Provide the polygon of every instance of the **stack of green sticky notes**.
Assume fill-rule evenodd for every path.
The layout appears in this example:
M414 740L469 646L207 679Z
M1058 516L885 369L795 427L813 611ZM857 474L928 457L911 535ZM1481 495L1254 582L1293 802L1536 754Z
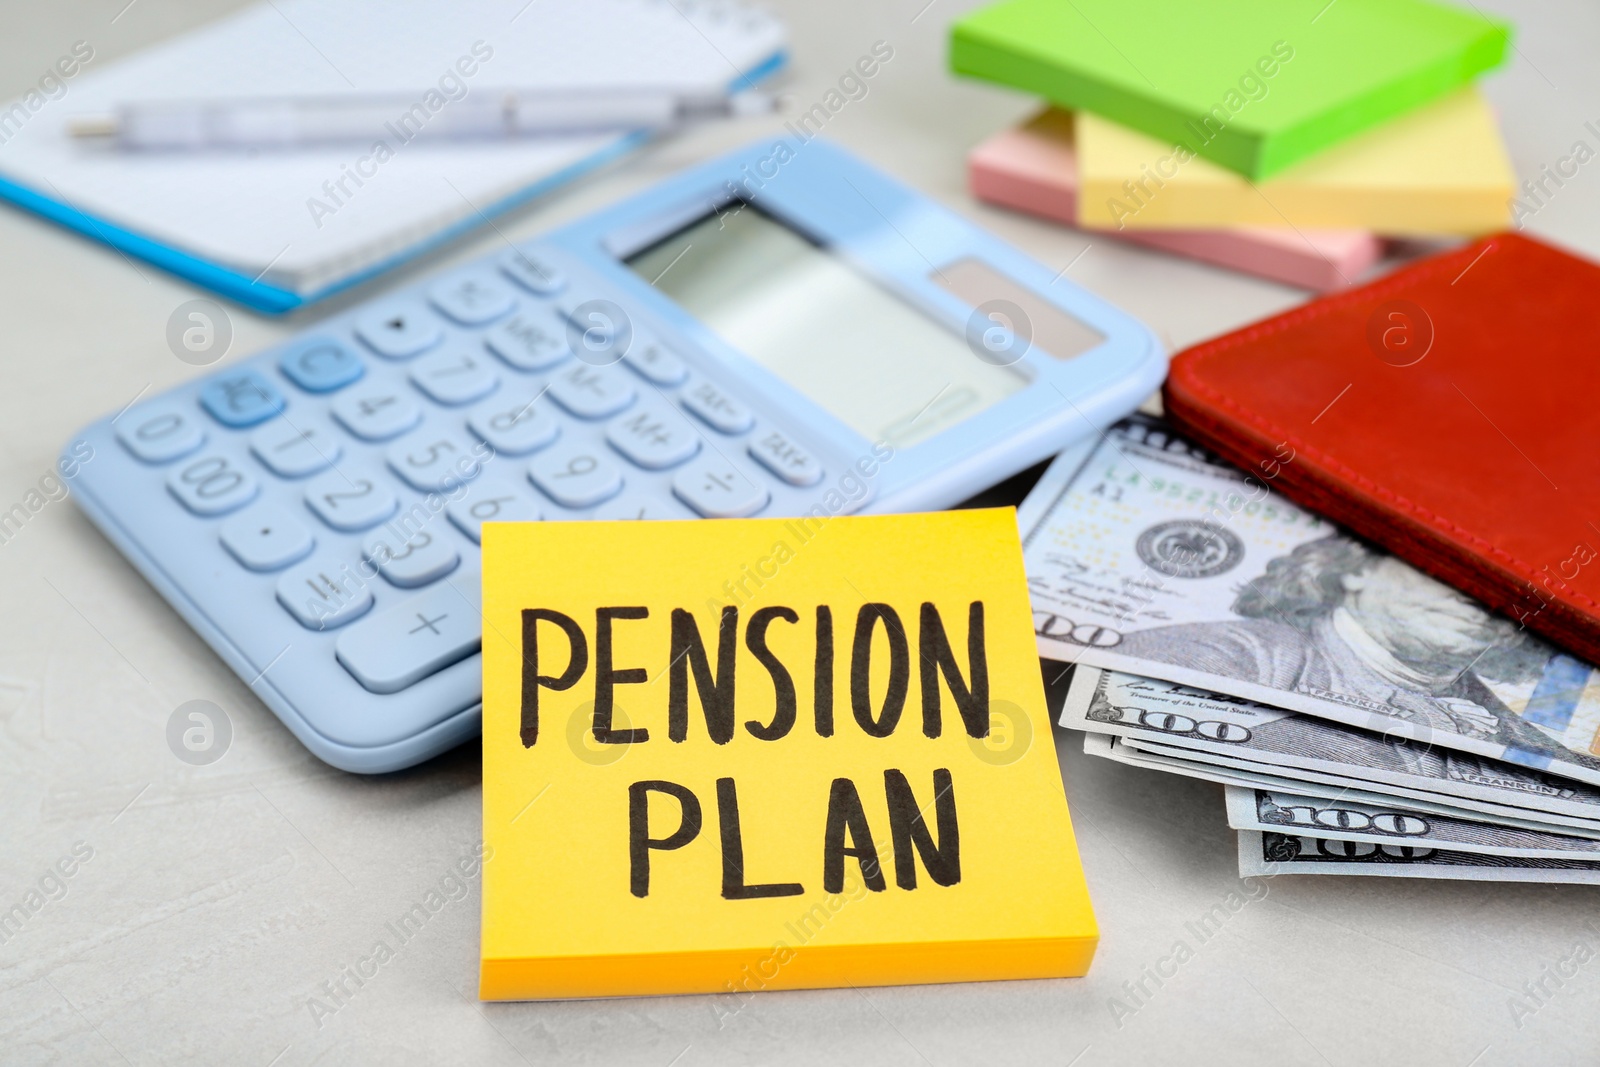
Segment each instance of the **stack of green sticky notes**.
M1512 174L1492 113L1471 82L1503 61L1510 28L1469 9L1418 0L1005 0L964 17L952 29L951 66L957 72L1029 91L1078 114L1080 223L1089 226L1192 228L1269 224L1350 227L1390 233L1469 233L1503 224L1512 187Z

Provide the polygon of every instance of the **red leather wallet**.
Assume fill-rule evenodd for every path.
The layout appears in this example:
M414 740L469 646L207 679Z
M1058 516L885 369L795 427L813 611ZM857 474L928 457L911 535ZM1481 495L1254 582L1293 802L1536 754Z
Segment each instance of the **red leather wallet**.
M1286 494L1594 663L1600 657L1600 266L1517 234L1506 233L1412 264L1364 287L1326 298L1184 351L1174 358L1164 392L1167 414L1197 439Z

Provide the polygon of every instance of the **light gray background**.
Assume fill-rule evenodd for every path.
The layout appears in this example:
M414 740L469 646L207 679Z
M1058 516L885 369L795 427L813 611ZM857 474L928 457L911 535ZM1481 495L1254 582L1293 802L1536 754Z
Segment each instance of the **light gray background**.
M375 779L343 775L313 760L72 506L64 501L51 505L0 551L0 903L5 910L81 840L95 855L0 953L0 1060L7 1063L470 1064L955 1063L1558 1064L1600 1060L1600 957L1518 1029L1508 1001L1580 941L1600 949L1597 890L1581 887L1281 876L1204 946L1185 928L1239 886L1219 787L1084 758L1076 735L1055 735L1103 938L1091 975L1080 980L766 994L741 1008L706 997L487 1006L476 1001L477 891L443 909L344 1009L316 1025L306 1001L369 948L479 838L479 757L471 745L409 772ZM945 75L945 28L961 6L951 0L796 0L778 6L793 28L792 104L806 108L878 38L892 43L896 57L827 131L861 155L1020 246L1146 320L1175 349L1297 303L1305 294L976 205L966 193L962 157L974 143L1033 110L1024 97ZM163 337L168 314L198 290L26 214L0 208L0 503L17 502L77 427L133 398L203 372L174 359ZM1600 11L1590 2L1490 3L1520 25L1517 55L1487 85L1523 177L1566 154L1600 112ZM99 64L224 13L233 3L149 0L48 4L0 3L0 97L22 91L78 38L93 41ZM500 224L518 238L576 217L759 132L762 123L702 130L649 151ZM177 705L198 697L225 707L235 729L231 752L211 767L187 767L167 750L164 725ZM1538 213L1529 229L1600 255L1595 162ZM1109 1002L1182 939L1198 952L1119 1029ZM234 355L249 353L328 313L321 308L286 321L233 311ZM416 269L464 261L500 245L487 233ZM1025 909L1052 887L1020 884L1008 906ZM1506 353L1539 374L1538 351Z

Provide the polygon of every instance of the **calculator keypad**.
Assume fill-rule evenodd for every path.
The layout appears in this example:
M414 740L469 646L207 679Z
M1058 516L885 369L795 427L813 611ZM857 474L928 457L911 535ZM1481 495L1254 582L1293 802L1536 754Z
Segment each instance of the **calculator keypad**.
M377 353L392 359L405 359L419 354L442 342L443 327L427 308L415 301L399 301L380 304L358 317L355 326L356 334Z
M442 537L424 529L419 529L407 537L387 526L365 538L362 544L362 558L372 562L387 581L400 588L414 588L424 586L454 571L461 561L456 549Z
M567 285L567 277L564 271L544 257L514 249L499 259L501 270L529 292L543 296L553 295L562 291Z
M596 367L580 361L559 372L550 380L549 393L563 408L582 419L599 419L623 410L633 401L637 391L624 373L609 367Z
M464 434L437 431L425 428L394 443L386 452L387 465L413 488L423 493L448 491L477 476L481 463L473 445Z
M459 530L476 544L481 542L481 527L484 522L528 522L541 520L542 516L530 489L520 487L500 478L485 475L472 484L461 500L453 501L446 507L449 519Z
M754 416L751 410L709 381L700 380L693 383L683 394L682 403L691 412L718 431L729 435L742 433L750 429L754 422Z
M768 490L719 457L712 455L685 467L672 481L674 493L703 516L710 518L746 517L754 514L766 505L771 498Z
M198 414L189 407L169 402L157 402L123 413L116 421L116 436L129 452L146 463L158 464L170 462L199 448L206 440L205 431L201 428Z
M277 504L261 504L241 512L222 525L219 536L224 547L245 567L254 571L274 571L301 559L312 551L315 541L311 531L290 512Z
M807 486L814 485L821 481L823 473L821 465L812 455L779 430L769 429L758 434L752 439L748 449L749 454L775 475L794 486Z
M285 572L276 584L275 590L278 601L302 626L312 630L330 630L346 624L366 613L373 606L374 598L370 588L352 568L331 556L316 557Z
M693 514L681 505L652 494L624 494L597 508L592 518L599 520L653 520L694 518Z
M332 404L331 411L335 418L350 432L364 441L373 442L388 440L416 426L422 420L422 407L415 397L402 389L383 386L374 386L345 393Z
M474 409L467 419L467 427L499 454L518 456L527 455L553 442L560 434L560 423L540 402L538 393L524 394L520 393L503 395Z
M236 460L214 452L183 463L173 469L167 480L168 489L190 511L199 516L221 515L237 509L255 498L261 488L258 480Z
M468 351L445 351L418 359L412 366L410 378L414 384L437 403L452 406L466 404L486 396L498 387L499 377L486 354L478 354Z
M646 379L658 386L669 387L681 384L688 376L688 370L682 360L663 343L655 339L636 335L623 358L626 364Z
M453 581L441 583L374 614L341 633L336 643L336 656L364 687L375 693L394 693L478 651L481 643L481 584L476 575L465 573Z
M468 326L484 325L497 319L510 312L515 306L515 298L508 287L485 273L463 277L434 285L430 290L430 301L435 308L457 323Z
M327 468L339 459L342 453L342 446L331 432L312 425L299 426L281 417L255 431L250 438L251 452L274 473L285 478L299 478Z
M486 331L484 344L498 357L515 369L525 371L542 371L560 364L571 356L563 326L552 316L540 317L524 314L518 314Z
M535 458L529 468L531 480L556 503L568 508L577 509L593 506L615 495L623 486L622 472L601 449L583 444L562 444L545 451Z
M321 393L334 391L360 378L365 372L365 366L361 359L345 345L331 338L315 337L294 345L280 360L281 370L300 388L313 393Z
M200 389L200 401L203 407L223 425L232 428L243 428L255 425L281 412L287 404L284 396L271 382L258 372L248 369L228 372L209 381Z
M378 473L348 464L342 469L331 470L311 480L305 487L305 501L312 511L330 527L340 531L353 532L368 529L389 518L398 509L398 499Z
M589 288L566 291L554 301L555 310L570 326L569 341L575 353L591 365L604 366L617 362L630 347L633 331L631 320L620 307Z
M166 488L174 501L162 503L201 539L165 548L159 529L146 526L132 535L312 728L361 712L381 736L394 708L420 732L471 706L479 677L468 661L480 647L479 615L462 590L477 594L479 545L486 522L671 520L799 512L812 505L795 490L820 485L828 473L816 454L705 372L692 348L675 346L588 280L571 279L553 258L514 255L330 321L308 336L122 413L108 427L127 454L119 477ZM603 344L574 353L578 328L560 316L590 301L626 328L625 344L592 315L585 322ZM161 517L123 502L113 512L137 524ZM308 656L335 671L317 675Z
M611 445L638 466L654 470L670 468L694 456L700 449L699 432L682 416L665 404L647 401L613 420L607 427L606 436Z

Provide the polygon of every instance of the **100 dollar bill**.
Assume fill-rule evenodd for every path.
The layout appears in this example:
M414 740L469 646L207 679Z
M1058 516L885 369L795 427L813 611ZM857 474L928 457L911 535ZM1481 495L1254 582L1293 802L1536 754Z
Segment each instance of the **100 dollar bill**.
M1225 788L1229 826L1235 829L1312 836L1322 839L1378 845L1402 845L1514 857L1600 860L1600 841L1584 838L1454 818L1391 805L1376 805L1232 786Z
M1239 871L1242 877L1287 874L1338 874L1364 876L1524 882L1600 884L1600 863L1571 859L1543 859L1496 856L1393 844L1368 844L1281 833L1243 830L1238 831Z
M1163 679L1600 785L1600 679L1596 672L1408 565L1285 500L1268 488L1281 465L1295 461L1291 450L1248 475L1184 440L1158 420L1136 415L1115 425L1097 441L1059 456L1018 511L1040 654Z
M1462 753L1389 738L1291 712L1156 679L1080 665L1073 675L1060 718L1062 726L1138 739L1137 748L1152 744L1191 751L1194 759L1337 785L1359 783L1361 788L1457 804L1490 814L1581 822L1600 830L1600 789Z
M1166 759L1192 760L1235 770L1251 777L1260 775L1262 781L1296 781L1301 792L1318 785L1335 796L1356 788L1387 796L1390 801L1413 805L1421 803L1443 803L1464 818L1495 821L1521 825L1533 824L1555 832L1600 838L1600 827L1592 821L1576 820L1564 815L1540 813L1529 809L1507 808L1470 799L1449 796L1380 783L1368 783L1358 779L1284 768L1164 745L1144 738L1124 738L1128 750L1144 756Z
M1557 858L1496 855L1438 848L1433 843L1402 841L1357 841L1301 832L1239 830L1239 867L1241 876L1299 873L1500 881L1544 881L1600 884L1600 863L1569 856ZM1089 733L1084 735L1084 752L1135 766L1209 780L1235 788L1277 790L1281 796L1293 796L1294 782L1252 781L1225 770L1151 756L1128 749L1117 736ZM1375 812L1392 811L1383 796L1342 789L1325 798L1313 799L1328 808L1360 804ZM1443 817L1459 818L1462 814L1441 810ZM1535 825L1529 829L1561 836Z
M1362 788L1360 783L1330 784L1272 774L1270 767L1259 770L1201 762L1173 749L1173 755L1132 747L1136 740L1107 734L1085 733L1083 749L1085 753L1133 766L1238 787L1317 797L1336 803L1352 802L1377 807L1393 806L1397 796ZM1439 802L1420 796L1408 796L1398 798L1408 809L1457 819L1472 820L1490 819L1499 824L1535 831L1594 838L1600 836L1600 830L1592 824L1572 824L1531 816L1492 813Z

